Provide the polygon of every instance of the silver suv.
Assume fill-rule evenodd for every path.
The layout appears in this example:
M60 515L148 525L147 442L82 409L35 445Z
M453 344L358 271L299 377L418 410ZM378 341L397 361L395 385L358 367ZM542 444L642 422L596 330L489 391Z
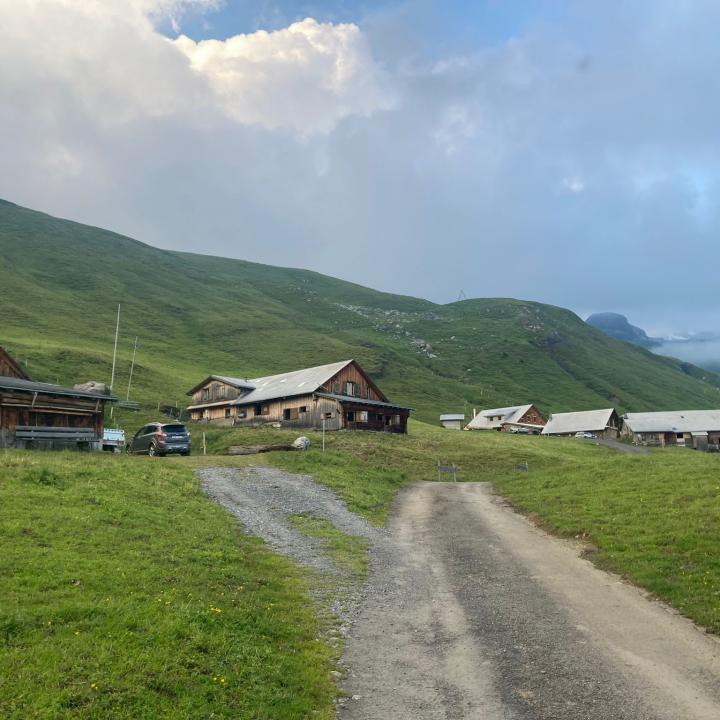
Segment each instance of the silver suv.
M139 430L127 444L127 452L134 454L147 454L151 456L163 456L169 454L191 455L191 441L190 434L184 425L175 423L167 424L156 422L145 426Z

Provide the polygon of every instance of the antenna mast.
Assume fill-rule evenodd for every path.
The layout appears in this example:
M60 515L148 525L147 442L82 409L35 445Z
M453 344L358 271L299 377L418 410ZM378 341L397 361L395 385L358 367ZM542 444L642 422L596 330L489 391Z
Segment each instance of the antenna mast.
M112 393L115 378L116 360L119 333L120 315L121 306L119 303L118 305L116 328L114 347L110 388L110 392ZM112 419L114 407L111 404L110 415Z
M130 395L131 385L133 374L136 355L138 340L138 336L136 336L135 341L132 359L129 378L128 383L127 398L126 398L128 402L130 399Z

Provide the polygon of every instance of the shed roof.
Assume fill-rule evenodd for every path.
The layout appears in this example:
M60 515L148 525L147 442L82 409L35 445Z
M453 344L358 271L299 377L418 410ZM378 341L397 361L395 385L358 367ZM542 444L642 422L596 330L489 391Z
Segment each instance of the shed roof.
M109 394L103 394L45 383L32 381L19 378L4 376L0 376L0 388L25 392L74 397L78 398L99 399L111 401L117 401L117 397Z
M543 435L560 434L569 434L577 432L589 432L606 430L615 411L612 407L608 409L552 414L542 432Z
M465 421L465 414L441 414L439 418L441 422L446 421Z
M695 410L693 411L668 411L660 412L628 413L623 418L626 425L634 432L720 432L720 410Z
M505 407L501 408L481 410L467 425L467 429L494 429L506 423L517 423L532 407L531 403L526 405ZM491 418L496 418L500 416L500 420L491 420Z

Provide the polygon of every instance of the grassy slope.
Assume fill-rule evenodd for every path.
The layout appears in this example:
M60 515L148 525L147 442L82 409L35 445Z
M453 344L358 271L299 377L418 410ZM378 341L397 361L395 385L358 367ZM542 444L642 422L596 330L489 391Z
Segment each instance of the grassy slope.
M599 549L593 560L622 574L661 597L704 626L720 634L720 540L716 531L720 524L720 456L679 449L657 450L648 455L625 455L603 447L576 441L502 434L447 431L414 422L409 437L337 433L327 435L327 453L319 452L319 437L312 433L313 449L305 453L275 453L264 459L291 471L310 474L333 489L355 510L374 522L383 524L398 489L412 480L436 480L436 460L458 463L462 481L489 481L526 513L533 514L562 536L584 538ZM256 444L258 436L242 430L213 430L210 438L215 451L227 444ZM528 474L513 472L514 464L528 462L530 470ZM286 436L285 431L265 431L268 440Z
M141 337L133 396L147 404L187 402L184 391L209 372L254 376L355 356L375 377L392 398L417 408L417 418L435 421L437 413L535 400L547 412L615 405L623 409L704 408L720 405L720 377L609 339L566 310L536 303L511 300L472 300L443 306L417 299L382 293L310 272L159 250L116 234L54 218L0 201L0 304L4 310L1 342L24 361L35 378L68 383L90 379L109 379L116 304L121 301L124 309L117 391L124 394L134 336ZM413 338L430 342L432 357L412 344Z
M329 672L335 651L317 639L320 628L303 578L293 564L266 551L260 542L241 533L234 519L204 499L190 470L179 465L137 458L80 455L7 452L0 454L0 578L0 717L5 718L238 718L273 720L312 717L331 718L335 692Z

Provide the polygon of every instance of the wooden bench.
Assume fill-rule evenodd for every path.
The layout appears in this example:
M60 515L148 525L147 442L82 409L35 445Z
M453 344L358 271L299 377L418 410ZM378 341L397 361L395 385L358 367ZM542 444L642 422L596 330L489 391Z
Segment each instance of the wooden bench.
M443 474L449 475L453 475L453 481L457 481L457 466L454 464L443 464L438 462L437 466L438 476L438 481L440 481Z
M99 439L94 429L90 428L70 428L39 426L16 426L15 431L16 440L29 441L60 441L70 443L87 443L98 442Z

